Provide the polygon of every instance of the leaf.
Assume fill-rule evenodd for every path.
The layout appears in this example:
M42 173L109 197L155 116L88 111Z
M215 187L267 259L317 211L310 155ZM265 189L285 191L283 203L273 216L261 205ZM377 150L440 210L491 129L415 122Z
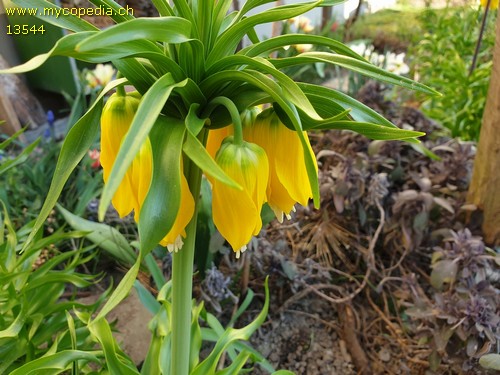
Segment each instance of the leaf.
M287 5L275 7L264 12L241 19L241 16L234 19L232 25L222 33L217 40L206 61L207 68L217 61L221 58L230 54L234 51L237 45L250 28L260 24L284 20L300 15L316 7L320 2L320 0L314 2L298 4Z
M83 61L99 63L126 57L140 57L147 58L169 69L175 77L183 77L184 74L178 65L168 57L164 56L161 49L153 43L146 40L131 40L121 44L112 45L105 48L83 53L75 51L76 45L94 35L98 35L97 31L90 31L88 32L82 32L67 35L58 40L51 50L43 54L38 55L23 64L6 69L0 70L0 74L5 73L24 73L35 69L41 66L52 56L66 56L76 58Z
M157 289L159 290L166 284L166 280L162 270L157 263L152 253L148 254L144 257L145 263L155 283Z
M0 175L4 173L10 169L15 167L25 162L28 158L31 153L36 147L39 143L40 142L40 138L34 142L27 147L23 149L23 151L14 158L12 159L8 159L0 164Z
M40 358L31 360L31 361L11 372L10 375L36 375L41 373L45 370L65 370L74 361L81 360L83 361L100 363L98 356L99 352L96 351L90 352L75 350L65 350L60 352Z
M366 122L391 127L397 127L372 109L345 94L330 88L303 83L298 83L299 87L307 94L305 95L311 94L330 99L334 103L341 106L345 109L350 111L349 113L354 120L361 122Z
M73 229L87 232L86 237L95 244L106 251L116 259L128 266L132 265L135 263L137 256L123 235L116 229L108 225L87 220L73 214L58 204L57 207L67 222Z
M124 79L120 79L111 82L104 88L94 103L84 116L73 126L67 135L62 146L50 187L47 196L38 216L32 230L23 247L23 251L26 250L30 243L44 223L46 219L55 205L60 194L65 184L73 170L87 152L98 135L100 119L102 108L102 98L112 89L127 81Z
M187 132L186 140L183 146L183 150L190 159L202 170L209 175L227 185L242 191L242 187L227 175L213 159L205 148L198 139L189 132Z
M500 354L495 353L491 353L489 354L483 355L479 360L479 364L484 368L494 370L500 370Z
M95 320L103 318L121 302L129 293L133 286L138 274L143 256L139 256L134 264L125 275L111 295L104 306L96 317Z
M317 62L322 62L337 65L370 77L380 81L407 88L415 91L419 91L432 96L441 96L438 92L422 84L401 76L388 72L369 63L351 57L325 52L306 52L293 57L269 60L279 69L286 67Z
M112 335L111 329L107 321L101 318L90 323L88 327L90 331L100 343L104 352L106 363L106 367L111 374L130 375L139 375L139 373L129 358L121 351Z
M364 61L367 61L361 56L344 44L336 40L322 36L317 35L295 34L287 34L274 37L266 40L259 43L253 44L239 51L238 54L243 54L247 56L252 57L263 55L267 56L272 51L288 46L298 44L311 44L319 46L324 46L329 48L334 52Z
M160 116L151 131L150 137L153 155L153 169L151 185L140 212L139 233L141 240L141 251L145 254L149 253L163 238L169 232L173 225L180 209L181 191L181 168L182 146L186 130L183 121L178 119L168 119L164 116Z
M125 22L125 21L134 19L133 14L129 15L126 9L119 4L112 0L88 0L97 7L103 6L102 7L107 10L112 10L110 18L117 23ZM106 12L107 16L110 13Z
M216 372L215 374L218 375L225 375L240 374L241 369L243 368L250 357L251 357L252 353L248 351L244 350L243 349L238 355L234 361L227 367L222 370Z
M243 328L237 329L230 328L224 331L224 332L215 345L212 351L207 358L196 367L191 373L191 375L202 375L214 373L217 365L222 354L232 342L239 340L248 340L255 330L257 330L262 324L266 318L269 306L269 297L268 278L266 278L265 287L266 296L264 305L262 310L253 322Z
M154 315L156 315L160 309L161 305L147 289L142 285L140 281L136 280L134 283L134 286L138 294L139 299L144 307L145 307Z
M128 42L132 40L144 40L159 41L167 43L182 43L189 40L191 31L191 23L183 18L177 17L160 17L156 18L139 18L121 23L91 36L78 44L76 50L80 52L86 52L119 44Z
M62 8L51 3L51 2L44 0L39 0L35 2L31 0L10 0L16 5L23 8L36 9L37 15L36 17L44 21L61 28L70 30L74 32L89 31L99 30L95 26L84 20L72 14L62 14Z
M218 71L225 70L232 66L239 65L245 66L246 65L261 72L272 75L277 81L283 92L284 98L294 104L309 116L311 119L322 120L322 118L318 115L306 96L293 80L283 73L276 69L266 60L262 58L251 58L246 56L234 55L222 59L215 63L207 72L208 76Z

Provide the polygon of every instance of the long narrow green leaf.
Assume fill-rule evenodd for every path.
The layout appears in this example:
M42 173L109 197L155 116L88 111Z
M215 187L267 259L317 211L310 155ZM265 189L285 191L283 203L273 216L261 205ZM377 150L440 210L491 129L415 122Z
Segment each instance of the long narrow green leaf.
M162 50L153 43L145 40L133 40L125 43L109 46L104 49L95 50L85 53L75 51L77 44L98 33L93 31L71 34L67 35L57 41L53 48L48 52L36 56L23 64L8 69L0 70L0 74L7 73L24 73L35 69L41 66L52 56L64 56L73 57L83 61L95 63L105 62L126 57L141 57L149 59L163 65L181 78L183 73L179 66L169 58L163 55Z
M23 163L27 160L32 151L36 148L39 143L41 139L39 138L34 142L27 147L23 149L23 151L14 158L12 159L8 159L0 164L0 175L6 172L6 171Z
M163 273L162 269L160 268L152 254L150 253L145 256L144 259L146 266L148 269L155 283L157 289L160 290L166 283L167 282Z
M252 354L248 351L244 350L243 351L239 353L235 360L227 367L222 370L216 372L215 375L225 375L240 374L241 369L243 368Z
M113 60L112 63L125 78L143 95L147 92L152 85L157 81L144 66L141 62L134 58L125 58L123 59Z
M141 240L141 251L145 254L149 253L163 238L172 228L180 208L181 194L181 168L182 146L186 130L183 120L171 119L160 116L151 131L151 143L153 155L153 176L148 193L141 209L139 224L139 233Z
M31 0L10 0L16 5L23 8L36 9L36 17L46 22L64 29L70 30L74 32L99 30L95 26L84 20L74 15L63 13L63 8L59 7L48 1L44 0L39 0L35 2ZM7 3L5 7L9 7Z
M191 375L203 375L215 372L216 367L222 354L233 341L240 340L248 340L249 338L258 327L262 325L267 315L269 304L269 295L268 280L266 277L265 288L266 296L264 305L262 310L255 319L255 320L245 327L238 329L229 328L225 331L217 342L214 348L208 357L195 368L191 373Z
M377 140L395 140L408 139L422 136L426 133L400 129L376 124L348 121L332 121L334 122L324 124L315 128L316 129L340 129L351 130L366 136L366 137Z
M0 331L0 340L8 338L16 338L23 327L24 327L27 317L26 311L28 307L24 305L26 304L21 304L21 309L14 320L12 322L6 329Z
M12 135L4 141L2 142L0 142L0 150L2 150L6 148L6 147L17 139L23 134L27 127L26 127L19 130ZM0 121L0 129L2 129L2 125L6 122L4 121Z
M81 360L83 361L100 363L99 357L100 351L95 351L91 352L74 350L65 350L54 354L33 360L11 372L10 375L35 375L39 374L43 371L52 370L63 370L67 369L73 361Z
M123 8L120 4L117 3L113 0L88 0L97 7L103 6L102 7L107 10L111 10L110 18L117 23L121 23L130 20L134 19L133 14L128 14L128 9ZM105 13L108 14L108 12Z
M112 198L125 174L148 135L159 115L164 105L174 88L182 86L186 84L187 80L177 83L172 78L171 74L167 74L154 83L142 98L135 116L129 130L124 139L109 177L108 183L104 187L99 207L98 214L100 221L104 218L106 210L110 203Z
M267 56L272 52L276 50L287 46L299 44L310 44L328 47L333 51L340 54L364 61L364 58L339 41L329 38L317 35L295 34L285 34L287 35L282 35L271 38L256 44L251 45L238 52L238 54L242 54L251 57L262 55Z
M121 23L94 35L79 43L76 48L78 52L86 52L97 49L104 48L133 40L142 40L159 41L167 43L182 43L188 41L190 37L191 27L191 23L183 18L175 17L162 17L158 18L141 18L135 19Z
M137 256L123 235L119 231L112 227L102 223L98 223L84 219L79 216L75 215L58 205L58 209L61 213L67 222L73 229L87 232L86 237L95 244L106 251L117 260L128 266L132 265L135 263Z
M126 82L124 78L109 83L102 91L86 114L72 127L65 139L57 162L53 178L47 196L38 216L31 232L23 247L23 251L27 248L43 224L55 205L60 194L65 184L73 170L87 152L98 135L100 119L102 108L102 99L109 91Z
M97 338L101 345L105 355L107 368L110 374L131 375L139 375L139 373L129 358L124 358L124 353L122 353L117 345L115 340L112 335L111 329L108 323L105 319L98 319L89 324L89 331Z
M212 26L211 39L210 43L207 48L207 51L210 51L212 48L218 35L222 32L221 28L225 18L232 4L232 0L219 0L215 7Z
M299 87L303 90L306 95L316 95L328 99L347 110L350 110L350 114L354 120L362 122L367 122L390 127L396 127L396 126L372 109L347 95L344 94L336 90L321 86L303 83L298 83Z
M307 98L294 81L285 74L276 69L264 59L256 58L251 58L247 56L239 55L233 55L224 58L215 63L207 72L208 77L209 76L221 70L227 70L231 67L241 65L246 65L252 68L271 75L276 79L283 90L285 98L294 104L307 114L310 118L318 120L323 120L316 112L316 111Z
M125 275L117 287L113 292L108 300L95 319L96 320L103 318L123 300L130 292L133 286L138 274L142 260L142 256L139 256L134 264Z
M254 15L236 22L220 35L215 44L213 49L208 56L206 64L207 68L217 61L221 58L228 55L234 51L239 42L247 32L247 30L259 24L283 20L298 16L314 8L322 2L320 0L314 2L301 4L295 4L276 7L265 12Z
M237 189L242 190L241 186L228 176L212 158L205 148L198 139L189 132L187 134L186 140L183 146L183 150L190 159L207 174L229 186Z
M291 66L320 62L332 64L340 66L362 74L380 81L408 88L415 91L419 91L431 95L441 95L437 92L427 86L404 77L388 72L369 63L346 56L324 52L306 52L297 56L279 59L269 59L278 69Z
M140 281L136 280L134 283L134 288L136 289L139 299L144 307L150 311L154 315L156 315L162 306L161 305L148 290L144 287Z

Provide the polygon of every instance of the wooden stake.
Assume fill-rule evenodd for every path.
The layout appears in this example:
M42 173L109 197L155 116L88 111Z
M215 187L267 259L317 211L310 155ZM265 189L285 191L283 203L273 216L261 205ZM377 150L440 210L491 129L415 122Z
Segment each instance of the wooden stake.
M494 49L493 66L489 89L482 124L477 154L475 160L472 179L468 194L468 201L474 204L483 210L484 218L482 227L485 240L488 244L500 245L500 127L500 17L498 17L496 27L496 41Z

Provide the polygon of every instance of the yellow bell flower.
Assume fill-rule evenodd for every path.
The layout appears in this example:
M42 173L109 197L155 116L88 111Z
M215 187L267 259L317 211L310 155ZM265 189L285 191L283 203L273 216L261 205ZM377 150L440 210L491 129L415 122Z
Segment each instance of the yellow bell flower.
M261 209L266 200L266 189L268 181L269 167L267 157L263 149L257 145L246 142L239 145L233 143L233 137L229 136L224 140L216 156L216 161L226 174L241 186L244 190L239 190L228 186L216 179L212 179L212 189L213 195L212 202L213 220L220 233L230 244L238 259L242 251L246 251L246 246L253 235L257 235L263 226L260 215Z
M195 208L195 202L189 188L187 180L183 173L181 173L181 199L179 211L172 227L169 232L160 242L161 245L167 247L169 252L176 252L182 248L183 244L182 238L186 237L185 229L191 220L193 216Z
M122 142L130 126L140 101L140 97L134 93L121 96L115 93L109 98L104 107L101 117L101 163L103 170L104 183L107 183L111 171ZM134 177L133 170L139 171L138 166L134 159L134 162L125 175L118 188L112 200L113 205L121 218L127 215L133 210L141 206L138 197L136 180ZM141 149L138 158L143 153Z
M244 127L244 138L262 147L268 156L270 173L267 189L267 197L268 203L273 210L279 222L282 222L284 214L290 220L290 212L294 210L295 202L305 206L312 197L312 193L306 168L304 150L297 133L289 129L281 122L273 109L269 108L258 115L252 127ZM315 157L309 142L307 142L307 151L314 157L316 172L318 169ZM307 133L303 133L307 140Z
M490 5L490 9L494 10L498 8L499 4L499 0L491 0ZM481 6L486 7L488 0L481 0Z
M123 140L130 126L140 101L140 97L136 92L122 96L113 94L105 105L101 118L101 164L103 168L104 183L106 183ZM134 210L134 218L137 223L140 219L140 212L150 186L152 175L153 165L151 144L148 138L141 147L118 188L112 200L112 204L118 212L120 217L124 217ZM186 236L185 228L194 214L194 200L189 190L188 183L183 173L181 179L181 202L180 209L172 228L159 244L167 247L170 252L179 250L183 244L182 237Z

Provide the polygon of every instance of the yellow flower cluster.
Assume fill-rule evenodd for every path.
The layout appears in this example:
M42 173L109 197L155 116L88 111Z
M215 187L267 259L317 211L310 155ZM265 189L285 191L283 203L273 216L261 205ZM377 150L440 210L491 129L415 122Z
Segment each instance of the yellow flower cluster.
M139 93L129 93L124 96L113 94L108 100L103 110L101 118L101 163L103 170L104 183L107 182L122 142L129 129L140 101ZM152 151L149 139L148 138L141 148L120 184L111 202L121 218L134 211L134 218L137 223L140 219L140 212L150 186L152 175ZM183 244L182 237L186 237L185 228L191 219L194 213L195 204L186 179L182 173L181 180L181 200L180 209L172 228L162 240L160 244L167 247L170 252L179 250Z
M213 181L213 209L214 223L222 235L230 244L238 256L246 247L252 236L258 234L261 228L260 212L263 204L267 202L274 212L278 220L282 223L284 215L289 219L296 203L306 206L312 194L304 160L304 150L296 132L289 129L282 123L272 108L267 109L257 115L255 107L243 115L243 134L246 141L242 147L232 145L231 128L225 128L209 132L207 149L226 173L245 188L240 192L219 182ZM240 198L246 194L252 197L253 207L248 198ZM309 142L306 152L313 153Z
M307 205L312 193L306 169L304 152L314 153L309 144L305 151L296 132L289 129L282 123L272 108L267 109L262 112L256 107L242 113L243 133L244 142L237 142L232 135L234 129L230 127L210 131L206 149L225 173L241 186L241 190L229 186L209 176L213 191L212 204L213 220L220 233L229 243L239 257L252 237L260 232L262 227L261 214L262 206L267 202L275 213L278 220L282 222L285 215L288 219L296 204ZM101 119L101 162L106 183L122 142L130 126L140 100L138 94L128 94L122 97L114 93L106 103ZM148 192L152 176L152 152L150 143L148 139L142 146L114 195L112 203L122 218L134 210L134 219L139 222L141 208ZM186 179L182 173L181 182L181 204L175 223L169 232L160 243L171 251L178 251L183 245L182 238L186 236L185 228L194 214L195 204Z

